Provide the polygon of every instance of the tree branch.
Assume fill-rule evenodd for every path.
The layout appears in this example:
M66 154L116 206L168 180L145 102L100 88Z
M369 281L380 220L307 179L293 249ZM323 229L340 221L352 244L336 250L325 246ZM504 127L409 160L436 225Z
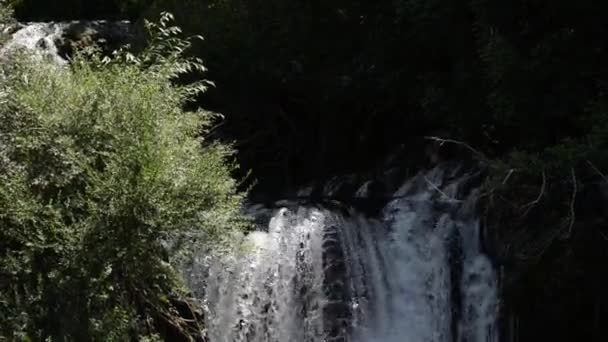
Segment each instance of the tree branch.
M484 154L472 147L468 144L464 142L455 140L449 139L440 138L435 136L426 136L425 139L437 142L439 142L439 146L443 146L443 144L447 143L451 143L463 146L486 162L489 158L486 158Z
M505 177L502 182L502 186L503 184L504 186L514 172L518 170L516 169L510 169Z
M590 160L586 160L587 162L594 171L599 175L608 183L608 177L597 168Z
M431 187L432 188L438 192L443 196L449 200L451 202L463 202L460 200L456 199L449 196L444 192L436 185L432 182L425 176L424 178L425 180Z
M570 237L572 233L572 229L575 222L576 217L575 216L575 209L574 207L576 198L577 190L577 182L575 173L574 168L571 168L571 173L573 188L572 195L570 203L570 220L568 228L568 234L567 238L569 238Z
M604 240L608 241L608 236L601 231L598 230L598 232L602 237Z
M531 209L540 202L541 198L544 196L546 184L546 175L544 170L543 169L542 176L542 182L540 190L538 195L536 199L531 202L527 203L526 205L522 206L522 209L527 208L527 209L522 216L523 217L527 216Z

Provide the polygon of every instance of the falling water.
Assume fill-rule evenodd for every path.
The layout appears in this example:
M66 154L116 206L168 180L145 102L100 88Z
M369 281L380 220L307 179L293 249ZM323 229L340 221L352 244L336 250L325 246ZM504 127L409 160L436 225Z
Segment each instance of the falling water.
M18 49L25 49L32 56L48 60L56 64L62 65L68 63L65 59L61 57L56 46L56 42L61 36L67 26L65 23L31 23L19 28L14 34L9 41L0 48L0 59L4 57Z
M10 58L16 51L23 50L31 57L58 65L66 65L68 61L65 52L61 53L61 47L65 48L76 42L69 39L89 38L95 38L95 43L99 44L112 42L119 45L127 43L133 38L133 31L129 21L112 21L98 20L93 21L49 22L37 22L13 24L0 27L0 34L7 34L11 37L4 44L0 44L0 63L4 59ZM89 40L87 44L92 44Z
M244 247L230 256L208 257L195 269L189 270L189 280L206 305L208 334L211 341L283 342L288 341L417 342L497 342L497 277L491 263L481 250L479 221L475 213L476 192L472 191L460 198L466 177L452 179L439 167L430 172L418 175L404 184L375 218L364 215L351 208L336 206L312 207L294 205L276 210L267 228L244 236ZM356 196L366 196L367 185L363 185Z

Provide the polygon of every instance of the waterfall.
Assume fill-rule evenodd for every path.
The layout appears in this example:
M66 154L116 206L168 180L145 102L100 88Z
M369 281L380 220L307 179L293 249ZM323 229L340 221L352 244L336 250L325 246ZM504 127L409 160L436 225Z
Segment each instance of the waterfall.
M496 274L491 262L482 252L480 240L480 224L474 207L478 198L476 191L463 191L467 177L450 175L440 167L407 180L393 195L378 215L371 217L346 206L306 206L293 203L274 211L266 230L262 229L244 236L242 248L232 254L219 256L206 255L191 269L186 271L189 282L206 307L208 335L211 341L284 342L289 341L418 342L498 342L497 325L498 307ZM367 183L357 193L358 197L367 196Z
M47 60L59 65L63 65L68 62L60 56L56 42L60 38L67 26L65 23L30 23L20 28L14 33L9 41L5 45L0 48L0 59L4 58L12 52L18 49L26 49L30 55Z
M73 44L82 46L96 44L101 48L106 47L117 48L127 43L133 39L133 31L129 21L113 21L97 20L92 21L50 22L38 22L22 23L0 27L1 33L10 34L10 38L0 47L0 63L4 59L10 58L13 53L18 50L25 50L28 55L37 59L47 61L59 65L64 65L68 64L67 56L60 50L70 48ZM82 42L78 42L81 38Z

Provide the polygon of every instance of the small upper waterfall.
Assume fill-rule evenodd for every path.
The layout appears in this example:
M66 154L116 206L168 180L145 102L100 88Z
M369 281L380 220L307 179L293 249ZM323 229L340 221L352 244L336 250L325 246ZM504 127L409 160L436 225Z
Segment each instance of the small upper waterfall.
M89 46L95 43L99 47L108 49L117 48L133 39L133 31L129 21L109 21L99 20L94 21L49 22L37 22L13 24L5 27L0 27L0 33L10 34L10 39L0 46L0 60L7 58L17 50L23 49L31 56L60 65L64 65L68 63L67 51L80 47Z
M242 237L242 248L228 254L214 256L204 252L197 256L185 273L196 295L201 298L206 308L208 335L211 341L285 342L290 341L414 342L498 342L497 324L498 310L496 273L490 261L481 250L479 220L475 212L476 192L463 190L467 177L450 175L443 169L437 168L410 179L397 190L378 215L366 215L351 207L337 205L314 206L283 203L285 207L273 211L267 227ZM356 194L360 197L367 194L366 183Z
M62 65L68 62L64 58L60 56L56 42L61 36L68 25L64 23L33 23L18 27L8 42L0 48L0 59L7 54L21 48L25 49L33 55L50 61Z

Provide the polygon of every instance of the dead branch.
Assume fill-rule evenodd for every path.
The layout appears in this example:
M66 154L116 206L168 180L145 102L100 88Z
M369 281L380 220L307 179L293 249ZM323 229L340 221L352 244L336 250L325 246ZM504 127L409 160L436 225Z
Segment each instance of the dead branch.
M191 304L189 300L186 299L182 302L184 302L193 318L192 323L195 323L197 327L199 330L203 330L203 326L202 328L201 323L197 318L197 315Z
M530 202L523 206L522 205L522 209L527 208L523 215L521 216L523 217L527 216L530 211L534 206L538 204L544 195L545 191L546 183L546 175L544 170L543 169L542 176L542 182L540 190L538 195L536 199Z
M503 196L501 195L497 195L497 197L505 203L510 205L513 209L517 209L519 207L515 203L509 200Z
M484 154L472 147L468 144L464 142L451 139L447 139L441 138L434 136L426 136L425 139L430 140L437 142L439 142L439 146L443 146L446 143L451 143L459 145L464 147L482 159L483 160L487 162L488 158L486 158Z
M608 177L603 173L589 160L587 160L587 162L594 171L599 175L608 183Z
M518 170L515 169L510 169L505 177L502 182L502 186L503 184L504 186L514 172Z
M519 252L517 256L523 259L537 259L541 257L549 248L553 243L559 236L560 229L553 229L543 236L539 238L536 244L531 246L527 246L527 250L520 253Z
M205 137L208 137L214 134L216 130L217 130L223 126L226 125L227 121L228 120L222 120L222 121L210 128L209 128L205 134Z
M489 201L493 201L494 194L495 190L495 188L492 188L487 191L479 195L479 199L487 197Z
M152 315L156 316L156 318L169 326L185 340L192 341L192 334L188 331L191 327L190 323L195 323L199 330L201 329L200 323L196 318L196 316L191 320L180 316L179 313L172 313L175 309L175 307L171 308L163 308L156 303L149 299L144 290L142 294L142 289L135 287L132 283L128 282L131 288L142 303L152 310ZM156 323L160 323L158 320ZM195 332L198 334L199 331Z
M569 238L570 237L572 233L572 229L575 222L576 217L575 216L575 211L574 207L576 198L577 190L577 182L575 173L574 168L571 168L571 175L572 179L573 189L572 195L570 203L570 217L568 229L568 233L567 238Z
M451 202L462 202L462 201L449 196L444 192L435 184L432 182L425 176L424 178L427 183L436 191L446 198Z

